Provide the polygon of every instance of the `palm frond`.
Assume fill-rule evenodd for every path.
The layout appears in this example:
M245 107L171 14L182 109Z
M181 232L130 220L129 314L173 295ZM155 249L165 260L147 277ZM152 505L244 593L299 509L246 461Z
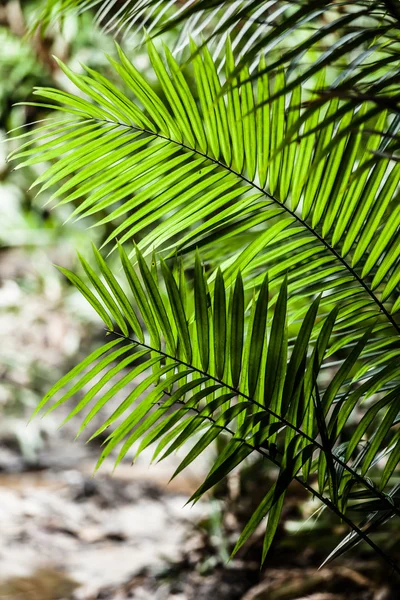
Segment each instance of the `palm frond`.
M155 457L164 458L190 441L194 444L176 471L181 472L222 432L231 438L194 497L194 501L254 452L276 464L280 473L243 532L236 551L268 513L263 558L269 550L289 483L295 478L353 530L327 560L344 552L363 539L382 554L368 535L400 511L397 491L392 483L400 452L398 431L400 385L397 361L400 354L400 267L399 162L391 160L398 144L397 63L398 15L391 2L331 3L320 0L305 2L231 2L187 2L179 13L170 2L125 2L108 22L111 29L121 16L128 27L149 16L153 34L184 23L182 48L190 44L190 61L177 60L167 47L161 54L147 37L148 51L158 85L150 85L118 46L118 60L109 59L119 84L90 69L79 75L58 63L78 91L74 94L43 87L34 92L63 117L20 137L22 144L11 156L21 166L53 162L33 184L51 192L54 203L74 206L71 218L97 217L97 225L114 224L104 245L111 251L119 249L125 282L119 281L99 251L95 250L96 270L81 256L86 279L63 270L101 317L114 340L91 355L50 390L38 408L57 395L51 410L68 400L104 369L103 376L69 413L67 420L90 406L79 432L89 426L102 407L143 372L146 378L132 390L92 437L111 427L98 466L120 445L117 463L140 441L137 453L156 442ZM189 41L187 34L198 23L208 43ZM356 409L363 414L347 438L342 436ZM114 2L95 3L103 20L114 7ZM338 69L335 81L326 81L325 66L335 64ZM159 265L147 266L146 258L156 251L162 254ZM193 288L185 281L185 268L194 264ZM286 41L297 33L306 36L285 49ZM350 511L366 514L358 526ZM129 241L137 245L128 256L123 245ZM327 371L331 374L329 384L322 385ZM169 263L178 256L178 263L172 270ZM265 15L268 23L254 23ZM348 53L362 49L355 59ZM318 489L311 482L317 473Z
M193 502L253 453L259 453L279 467L279 475L245 528L234 551L242 546L264 517L269 513L264 550L264 558L277 526L285 492L293 479L297 480L346 522L356 534L376 548L363 529L349 518L355 488L377 501L387 517L400 514L400 510L385 490L392 475L385 472L382 489L373 485L367 477L372 461L384 453L389 461L397 454L397 436L391 430L399 410L400 389L393 390L371 405L363 418L372 423L382 408L389 407L362 459L351 462L352 448L359 444L359 427L346 447L348 456L338 452L337 436L341 432L337 411L329 411L340 402L345 377L356 365L365 361L362 355L369 338L369 331L346 358L327 388L320 387L319 376L329 348L338 311L334 310L321 320L318 316L319 298L310 306L295 342L288 351L287 281L282 282L274 311L268 305L268 280L253 298L253 308L245 309L246 301L240 271L230 291L220 271L214 291L208 290L200 259L197 254L193 290L181 276L179 281L165 261L161 261L162 278L156 278L137 248L139 275L123 248L118 246L124 275L119 282L95 248L96 270L80 259L91 287L80 277L64 269L64 273L85 296L104 321L113 340L93 353L50 390L37 408L37 413L67 386L67 391L47 409L52 410L67 401L96 375L105 370L104 374L71 411L65 421L91 407L83 420L79 433L88 427L104 405L143 372L146 377L131 390L114 411L92 435L91 440L111 427L96 468L120 446L116 459L117 465L137 443L135 456L156 442L155 456L162 459L191 442L192 446L176 470L175 476L206 450L221 432L229 434L230 440L217 458L204 482L192 497ZM353 385L346 393L346 402L365 400L376 388L376 379L372 378L360 386ZM142 323L151 332L155 321L161 334L155 346L137 323ZM313 488L310 477L319 471L319 491ZM194 305L194 315L185 307L184 296ZM231 343L222 343L217 336L224 333ZM315 328L319 331L314 343L310 332ZM115 365L115 359L125 355L124 360ZM353 496L345 493L350 486ZM253 318L246 318L249 309ZM144 391L147 396L138 402Z
M209 52L192 48L198 98L191 91L188 80L169 51L165 49L166 63L149 41L149 55L166 99L161 99L119 49L120 62L110 61L121 79L121 88L89 68L86 75L77 75L61 64L64 71L80 91L80 96L43 88L35 92L55 103L50 106L68 116L68 120L39 128L38 139L30 139L11 155L23 166L59 159L35 181L42 189L54 189L52 199L77 205L71 217L82 218L105 210L109 212L98 224L115 223L106 244L135 240L144 255L163 249L169 257L176 252L189 255L198 246L205 260L213 262L217 255L227 284L231 285L240 269L245 290L263 283L267 263L272 291L288 276L288 311L290 323L303 319L308 307L298 306L293 293L310 299L323 292L319 309L322 314L337 305L340 310L334 333L338 338L331 354L355 344L355 334L376 323L369 343L370 361L363 371L372 377L400 353L397 314L399 310L400 256L398 201L400 166L387 159L370 162L371 156L382 146L379 133L364 135L362 129L370 117L370 106L366 102L354 116L347 110L338 118L338 99L332 99L327 111L301 111L303 91L296 87L285 101L280 97L252 112L253 106L284 86L283 73L272 82L264 72L255 90L249 81L222 97L219 93L222 84ZM301 140L284 143L294 121L303 120ZM375 116L373 131L388 128L386 112ZM228 75L236 70L229 42L226 49ZM215 274L209 278L209 287L214 287ZM362 126L351 129L355 120Z
M245 72L251 81L265 74L275 75L283 66L289 76L283 88L274 90L273 98L286 94L305 84L315 87L315 78L328 66L331 79L320 88L318 101L309 107L310 112L317 111L333 97L347 100L347 110L357 109L367 100L397 115L399 110L396 99L399 75L399 11L392 0L365 0L361 2L349 1L338 3L327 0L307 0L295 2L274 0L131 0L47 0L33 26L46 26L73 11L80 13L86 10L93 10L95 22L118 39L134 32L141 45L145 40L144 29L152 38L173 30L176 42L172 52L175 57L186 54L191 38L208 47L219 72L223 69L227 59L224 49L227 39L231 38L233 51L238 60L234 75ZM389 144L383 156L397 159L398 142ZM224 91L236 81L232 73L223 86ZM261 70L257 68L263 55L268 55L268 62Z
M34 24L45 26L71 12L93 11L95 21L107 31L117 37L135 32L143 42L144 28L152 37L174 29L176 41L173 55L179 55L188 47L190 37L200 42L205 40L220 70L226 60L224 48L227 37L231 37L235 56L240 58L238 72L246 65L254 78L259 76L256 70L261 55L268 53L269 63L265 67L265 72L274 72L284 64L289 73L296 73L291 82L294 88L327 65L334 66L338 71L336 80L329 82L328 87L342 94L358 86L370 88L381 84L387 73L387 65L395 62L391 80L398 74L398 55L397 51L399 14L394 3L384 0L347 1L338 4L327 0L307 0L295 2L280 0L196 0L90 0L47 0Z

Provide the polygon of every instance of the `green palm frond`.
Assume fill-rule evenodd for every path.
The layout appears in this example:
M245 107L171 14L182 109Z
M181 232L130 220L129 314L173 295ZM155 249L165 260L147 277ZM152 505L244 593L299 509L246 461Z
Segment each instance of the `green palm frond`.
M245 66L258 77L256 68L260 55L268 53L269 63L265 68L266 72L272 72L283 65L290 71L299 74L290 82L295 86L306 80L325 65L334 65L338 70L337 79L329 83L342 94L356 86L380 86L383 76L387 75L387 67L393 66L391 80L398 74L398 35L399 13L395 3L388 0L365 0L361 2L347 1L338 4L329 0L307 0L296 2L280 0L151 0L126 0L117 3L113 0L47 0L35 23L44 25L73 11L80 13L89 9L95 13L95 21L101 24L105 30L119 37L123 33L139 32L141 39L144 27L153 37L172 29L176 32L175 55L188 48L190 36L199 42L205 40L220 69L225 61L224 47L227 36L231 37L235 56L240 58L238 70Z
M287 273L290 297L288 307L290 322L302 320L308 307L298 306L295 295L311 298L321 292L320 314L338 306L340 317L335 327L336 342L330 353L353 346L358 334L374 323L374 332L369 342L370 362L359 375L372 376L400 354L398 314L400 307L400 250L398 200L400 165L387 159L369 160L382 144L379 133L363 134L362 128L373 119L372 131L388 129L386 112L371 117L371 108L367 102L354 114L346 110L341 118L335 119L341 103L334 97L326 111L313 111L306 119L300 107L304 92L298 87L285 99L283 95L253 112L252 107L284 87L283 71L272 82L264 73L254 90L251 82L230 90L225 98L219 95L222 84L208 50L196 55L193 62L198 94L193 95L187 78L166 48L166 64L149 41L149 55L166 99L160 98L119 49L120 62L110 61L122 80L119 88L91 69L81 76L60 65L82 94L78 96L51 89L38 89L35 93L54 102L51 106L65 114L65 119L40 128L35 139L30 139L11 156L23 166L59 159L35 181L42 189L53 188L52 199L77 206L71 216L79 218L108 211L98 224L114 223L113 229L105 244L135 240L144 255L163 249L170 257L177 251L186 255L201 246L204 259L214 265L216 255L229 286L240 268L245 290L262 284L267 263L271 282L279 285ZM303 121L301 140L286 144L285 137L297 121ZM227 48L227 75L236 69L229 42ZM208 284L214 287L214 274Z
M400 513L400 509L386 490L390 483L395 465L392 456L397 456L398 434L392 428L400 409L400 386L371 403L350 441L338 446L337 440L342 428L342 415L349 403L353 405L371 396L380 384L376 376L360 385L345 386L346 376L367 359L363 356L370 332L365 334L346 358L326 389L320 386L319 377L322 365L326 360L338 311L333 309L322 321L318 314L319 296L309 307L294 344L289 343L287 280L281 284L275 307L271 311L268 276L246 310L247 298L239 271L232 289L228 287L219 270L213 292L208 288L199 254L196 258L194 286L190 286L182 273L173 270L161 259L161 278L152 273L141 253L136 249L139 274L123 248L119 246L123 276L119 282L98 251L94 248L97 269L93 269L81 256L81 262L89 283L66 269L60 269L84 295L103 320L113 340L94 352L52 388L37 407L36 414L63 392L51 405L48 412L66 402L99 374L104 373L71 411L64 422L86 410L78 435L89 426L100 410L140 374L145 375L92 435L91 440L111 428L98 461L97 468L119 447L116 465L134 448L135 457L151 444L156 444L154 456L163 459L178 449L193 444L174 473L174 477L206 450L221 432L229 434L230 440L217 458L204 482L191 498L194 502L252 453L259 453L279 467L279 475L245 528L235 548L235 553L269 513L264 549L265 556L277 527L285 493L291 481L296 479L339 515L359 534L359 527L347 517L357 490L376 502L387 518ZM383 452L393 468L383 472L380 486L374 486L364 475L369 474L372 464ZM387 411L370 440L369 450L360 459L352 457L368 427L375 424L381 410ZM312 486L312 475L318 471L318 491ZM357 537L344 540L346 548L359 541ZM313 343L312 332L316 327L319 332ZM346 392L345 402L339 394L344 388ZM340 413L330 408L341 405Z
M305 0L297 2L274 0L129 0L118 2L111 0L47 0L35 24L45 26L72 11L79 13L89 9L95 12L95 21L102 24L103 28L117 38L135 31L140 44L145 41L144 28L152 38L173 30L176 42L172 52L175 57L185 55L192 37L198 44L207 45L219 73L226 65L225 45L228 36L231 40L234 53L238 63L223 88L234 85L237 77L243 78L243 73L252 81L269 74L273 75L284 67L288 77L281 89L273 90L272 99L289 93L302 85L316 86L314 79L329 66L329 81L319 82L318 93L308 110L316 113L334 97L346 102L347 110L357 109L365 102L371 102L395 115L399 113L397 98L400 69L399 64L399 11L396 3L391 0L365 0L361 2L352 0L338 3L327 0ZM376 155L397 159L398 135L395 142L388 140L387 148L379 150ZM261 70L257 68L262 55L268 55L268 61ZM346 111L343 105L337 119ZM271 102L264 98L258 102Z

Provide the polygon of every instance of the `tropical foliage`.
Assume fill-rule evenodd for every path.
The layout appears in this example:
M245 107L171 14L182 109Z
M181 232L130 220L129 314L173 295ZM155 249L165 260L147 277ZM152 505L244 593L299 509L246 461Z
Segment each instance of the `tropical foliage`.
M318 26L334 7L326 2L289 3L256 1L251 3L189 2L168 17L185 37L195 21L211 39L198 45L187 37L191 57L174 54L147 35L146 43L157 84L148 82L119 45L118 60L110 58L114 80L90 68L79 74L58 63L77 90L75 94L50 88L34 90L42 100L36 106L53 109L55 117L30 132L15 136L23 142L11 156L21 167L56 160L36 181L39 191L51 189L55 205L72 204L72 219L90 217L111 230L103 246L120 254L118 271L94 248L96 267L80 257L85 277L61 269L100 315L112 340L91 354L53 387L39 404L38 411L54 399L49 411L69 400L96 376L105 371L71 411L67 419L90 407L79 431L84 430L101 408L141 373L146 375L93 436L111 427L97 466L121 443L117 464L134 446L136 454L156 442L155 457L165 457L192 440L192 446L176 472L183 470L221 434L230 439L191 501L197 499L252 454L260 454L277 467L277 478L246 526L234 551L238 550L268 514L263 554L264 560L277 527L287 489L294 478L347 524L351 532L328 558L341 554L362 539L399 571L395 563L368 535L400 512L396 471L399 460L400 251L398 190L400 166L394 158L399 124L392 68L398 70L396 6L389 2L347 3L337 20ZM250 36L250 27L238 42L245 3L247 15L270 13L274 4L277 24ZM332 85L324 68L357 48L359 52ZM114 18L153 7L162 24L161 3L126 2ZM310 21L318 28L287 50L279 45ZM328 50L313 48L326 36L340 32L339 40ZM308 68L294 64L304 53L317 52L319 58ZM80 3L51 3L54 9ZM371 85L368 95L356 86ZM204 12L214 10L208 22ZM111 3L104 2L103 17ZM342 28L352 29L342 38Z

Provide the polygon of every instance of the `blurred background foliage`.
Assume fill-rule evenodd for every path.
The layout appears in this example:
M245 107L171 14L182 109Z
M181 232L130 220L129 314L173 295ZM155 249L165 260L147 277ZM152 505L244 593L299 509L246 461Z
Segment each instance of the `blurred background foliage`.
M5 161L12 144L6 138L6 132L21 126L28 131L33 123L46 118L46 113L18 103L32 100L32 89L37 85L54 86L64 90L68 83L52 57L58 55L76 70L82 60L99 69L108 69L104 52L114 52L114 45L111 39L93 26L91 14L71 15L60 24L48 29L45 37L28 35L31 20L35 18L42 3L10 1L0 4L0 139L0 218L2 225L0 234L1 322L4 343L0 347L1 378L0 395L0 411L25 417L43 394L48 381L65 368L64 363L77 354L82 346L91 346L98 331L98 324L95 316L84 301L67 285L52 263L74 266L76 262L76 250L83 251L93 241L100 241L105 234L102 229L88 231L81 223L63 223L69 218L70 208L53 211L46 204L49 194L36 198L36 191L29 188L38 175L38 168L16 170ZM38 426L34 424L23 437L29 439L31 430ZM25 449L31 455L33 449Z
M34 422L26 429L26 422L32 410L48 387L93 347L103 335L101 324L82 296L71 287L54 267L54 263L75 270L77 266L76 250L85 253L92 241L99 245L108 237L107 226L91 228L88 220L75 222L67 221L74 207L66 204L54 211L46 204L52 190L44 191L38 199L30 186L45 166L16 169L6 162L6 156L20 141L6 139L6 132L22 126L28 129L48 115L41 109L19 104L33 99L32 91L35 86L51 86L70 91L70 83L52 58L54 54L76 71L80 72L82 62L112 78L115 74L109 67L105 54L117 56L112 36L93 22L93 11L67 13L61 20L49 20L44 33L39 30L32 33L31 28L43 7L43 1L1 0L0 5L0 220L0 325L2 336L0 351L0 471L7 473L52 467L43 451L56 426L52 419ZM336 600L347 588L346 598L385 600L397 597L375 557L362 545L349 562L341 561L342 569L324 571L320 579L309 573L326 554L326 550L342 537L345 529L315 502L294 486L280 525L286 536L278 535L273 551L265 567L270 585L250 594L247 589L260 584L264 576L258 570L258 558L262 535L256 536L234 564L227 567L226 562L238 533L256 504L271 475L264 462L251 463L213 492L214 498L204 519L187 530L188 543L181 548L184 556L164 569L162 581L173 581L178 591L176 595L157 595L160 584L151 579L149 596L139 598L203 598L207 597L254 600L289 600L309 594L315 600ZM148 79L153 77L146 51L132 32L128 37L121 31L117 38L123 49ZM65 592L43 591L42 584L31 582L41 600L56 598L111 598L140 597L132 595L73 596L74 585ZM327 73L328 82L333 82L357 53L347 56ZM6 590L9 598L37 598L23 594L13 580ZM309 51L302 59L304 64L312 64L319 55L320 48ZM399 551L400 533L393 528L391 546ZM197 576L206 577L209 592L200 592ZM163 39L172 46L177 34L172 30ZM323 41L326 47L338 39L339 33ZM285 577L274 571L278 567L288 569ZM300 43L303 33L299 31L295 42Z

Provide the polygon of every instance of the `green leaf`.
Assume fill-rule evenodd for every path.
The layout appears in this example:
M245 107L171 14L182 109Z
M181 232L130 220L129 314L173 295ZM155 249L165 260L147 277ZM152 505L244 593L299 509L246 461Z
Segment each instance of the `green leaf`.
M175 89L167 72L164 65L151 40L147 37L147 47L149 56L155 72L161 84L179 126L191 145L195 144L194 138L191 129L190 123L183 106L180 96Z
M96 402L82 422L77 434L77 438L92 420L95 416L117 392L124 390L129 383L147 369L159 361L158 357L147 360L143 363L139 363L134 369L130 370L119 380ZM90 439L96 437L117 419L132 403L139 394L147 388L143 381L137 386L134 389L120 405L96 432L92 435ZM151 381L155 380L163 372L160 368L155 376L153 373ZM169 368L173 367L169 364Z
M228 423L232 414L226 415L231 412L233 408L235 412L234 415L246 408L245 403L241 406L237 406L228 409L221 416L198 441L178 466L171 478L172 480L174 478L188 466L219 436L225 424ZM231 393L222 398L221 403L226 403L228 398L231 398L235 395ZM202 416L200 412L199 419Z
M136 255L138 262L141 275L153 310L159 325L166 339L167 347L172 354L175 349L175 342L172 331L165 308L162 301L161 296L154 278L137 246L136 248Z
M400 398L397 397L387 411L382 421L375 431L367 452L362 463L361 474L363 477L369 468L379 449L383 440L388 434L400 410Z
M122 339L115 339L97 349L88 356L59 380L57 383L52 386L42 399L34 411L31 419L38 414L42 408L46 405L51 398L75 377L89 366L96 360L111 349L118 344L122 343Z
M333 444L328 433L325 417L323 404L322 404L318 388L317 378L318 376L318 359L316 353L314 356L314 365L316 370L314 377L316 383L313 394L316 421L321 442L323 454L325 459L329 474L330 492L331 497L335 505L338 506L338 488L337 475L335 467L335 463L333 457ZM319 486L322 491L324 489L323 482L319 480Z
M233 159L232 166L237 172L241 173L243 168L244 162L243 130L242 115L239 88L237 85L237 79L233 77L232 84L227 91L227 115L232 146L232 151ZM229 79L235 68L234 58L230 39L228 36L226 46L226 77Z
M268 345L267 361L266 366L264 400L265 406L278 413L281 411L282 393L285 379L287 362L287 327L286 323L287 307L287 279L285 278L280 290L274 313Z
M287 455L287 466L281 469L280 473L277 480L263 499L251 517L244 529L231 555L234 556L256 529L262 520L279 500L280 496L285 492L290 482L304 463L310 458L312 451L312 446L307 446L295 459L293 456L293 451L297 445L297 440L293 440Z
M251 338L249 356L248 379L248 390L249 396L253 397L256 390L260 368L263 348L265 341L266 324L268 309L268 275L266 275L261 287L256 303L254 318L251 334Z
M185 378L192 373L189 369L172 375L158 385L155 389L150 392L144 401L139 404L127 419L122 429L121 435L111 434L110 439L111 446L114 447L116 439L120 440L122 436L133 430L122 446L115 463L115 467L118 465L138 438L142 435L145 430L145 421L140 422L153 408L155 404L159 401L166 392L166 389L172 388L173 384ZM150 423L154 418L155 413L150 413Z
M343 362L336 374L331 380L323 396L323 401L322 399L324 414L326 415L335 399L336 395L345 381L350 374L353 368L371 337L373 327L369 327L348 356Z
M179 290L174 277L164 261L161 258L161 266L164 279L167 289L169 299L178 333L180 342L182 342L187 362L190 363L192 359L192 350L188 325L185 312L183 307Z
M393 448L390 453L389 457L386 463L381 477L380 487L382 491L388 483L393 473L398 467L400 460L400 438L397 434L395 443Z
M208 304L205 281L204 278L203 269L199 253L197 251L195 262L194 296L195 304L195 318L197 335L198 339L201 362L204 372L207 372L209 363L209 350L210 346L209 339L209 327Z
M271 136L271 144L270 149L272 160L269 169L269 182L271 194L275 194L279 182L281 162L281 154L278 150L281 146L285 132L285 99L284 95L280 95L281 90L283 90L285 86L285 79L284 72L281 68L276 74L275 81L274 94L280 96L272 103Z
M118 374L123 371L133 363L133 362L138 361L148 353L148 349L143 351L136 352L132 355L130 355L120 361L111 369L107 371L95 385L90 388L90 389L62 422L61 426L63 425L85 408L88 404L106 385L110 381ZM119 390L115 389L115 393Z
M124 271L127 280L135 299L144 322L150 334L151 342L158 350L160 347L160 337L152 311L143 289L132 265L122 245L118 244L120 258Z
M83 257L78 254L79 259L89 279L109 311L117 324L120 328L123 334L127 337L129 336L129 331L126 325L125 320L113 298L95 272Z
M62 267L56 266L71 282L81 293L98 314L110 331L114 331L114 327L112 321L102 305L98 299L84 283L79 277L69 270Z
M225 364L226 340L226 296L224 280L221 270L219 268L216 275L214 287L213 323L214 356L215 364L215 372L218 379L223 379Z
M290 359L287 369L282 397L282 415L284 416L291 402L293 392L296 392L304 379L305 363L309 346L309 343L315 323L320 303L320 295L312 303L307 312L299 332L296 338Z
M346 460L350 460L349 459L359 443L361 439L381 409L392 401L392 405L388 412L389 416L389 423L387 419L385 425L381 431L379 437L386 435L387 431L387 426L391 427L390 417L392 418L392 422L397 413L399 398L398 391L396 390L388 394L370 407L359 422L349 442L346 453ZM378 446L379 446L382 440L378 438L374 438L374 453L370 452L371 462Z
M256 121L257 149L258 175L261 189L265 187L267 179L267 167L269 159L270 147L270 108L268 104L269 92L269 82L268 78L265 74L259 76L257 84L257 98ZM265 70L266 64L264 55L262 55L259 64L259 74ZM235 89L235 81L232 81L232 88Z
M147 431L148 432L143 439L135 456L136 457L147 447L153 443L167 431L171 429L182 417L186 416L188 412L194 408L200 400L194 396L185 402L182 400L189 391L208 381L208 378L204 377L184 384L173 393L163 405L159 407L157 411L150 415L142 425L144 431L139 434L140 428L137 431L138 438ZM166 408L173 407L177 402L180 407L173 414L166 418L156 427L150 430L151 425L166 415Z
M242 114L244 151L247 175L250 180L253 180L255 176L257 163L257 147L256 126L253 91L253 87L249 79L249 71L247 66L240 73L240 77L241 81L240 85Z
M167 60L177 91L183 104L192 128L196 136L197 141L202 151L206 153L207 147L207 143L204 132L203 123L191 91L183 75L180 67L173 57L169 49L164 45Z
M282 493L277 502L273 505L268 514L268 519L266 531L264 538L263 546L261 563L263 564L265 560L275 535L279 522L282 510L285 497L285 493Z
M133 331L140 341L144 341L143 332L137 317L125 293L112 273L110 269L95 246L93 244L93 251L98 265L102 273L119 305L123 315L131 326Z
M204 481L188 501L188 503L195 502L210 489L225 478L229 472L239 465L255 450L250 444L243 443L241 435L239 439L232 438L225 447L221 454L213 465Z
M128 351L134 349L134 345L127 344L108 354L98 362L65 393L56 403L49 408L45 414L46 415L51 412L72 397L93 379L99 373ZM136 354L132 357L135 358Z
M234 388L238 387L240 378L242 362L243 343L244 339L244 291L242 278L240 272L237 273L232 299L232 305L230 309L231 316L230 353L230 369L232 380L232 384Z

